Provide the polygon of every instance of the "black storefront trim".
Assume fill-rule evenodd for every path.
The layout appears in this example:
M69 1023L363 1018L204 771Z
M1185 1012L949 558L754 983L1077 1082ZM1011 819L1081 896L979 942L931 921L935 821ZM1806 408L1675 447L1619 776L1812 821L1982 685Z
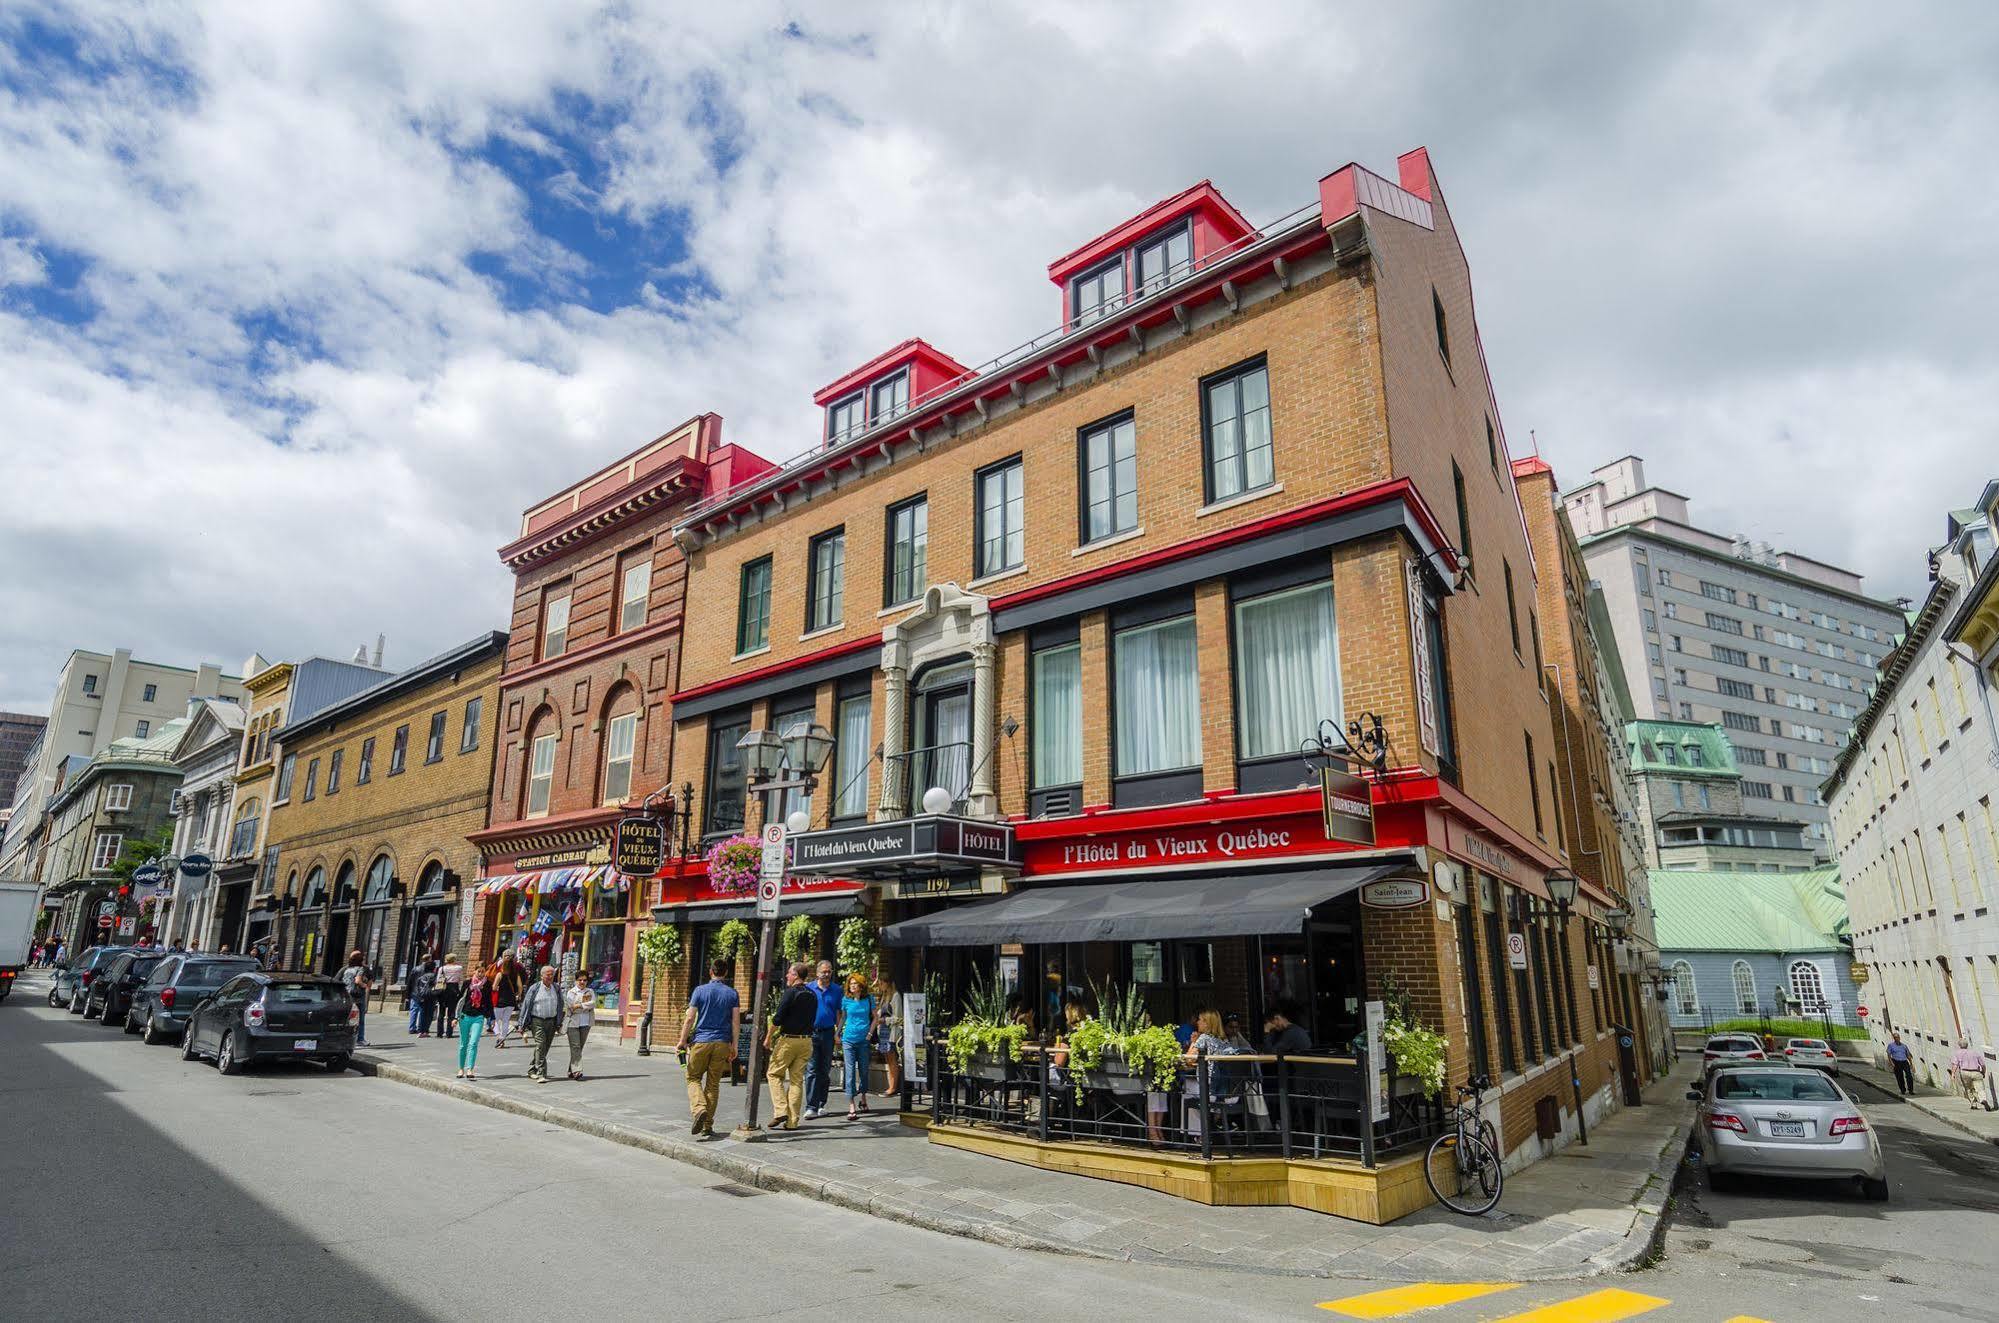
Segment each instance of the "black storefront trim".
M919 817L803 833L792 838L792 872L862 878L976 871L987 866L1017 870L1021 857L1012 825L946 816Z
M1334 515L1313 523L1285 529L1144 570L1100 580L994 612L994 626L997 631L1012 631L1170 591L1190 589L1196 583L1258 569L1273 561L1323 550L1385 532L1403 531L1420 550L1430 545L1403 502L1389 501Z
M1370 880L1411 873L1413 861L1376 859L1361 863L1255 873L1207 871L1184 877L1151 877L1029 888L993 901L950 909L893 924L881 931L883 947L936 947L1141 941L1302 933L1312 908L1355 892Z

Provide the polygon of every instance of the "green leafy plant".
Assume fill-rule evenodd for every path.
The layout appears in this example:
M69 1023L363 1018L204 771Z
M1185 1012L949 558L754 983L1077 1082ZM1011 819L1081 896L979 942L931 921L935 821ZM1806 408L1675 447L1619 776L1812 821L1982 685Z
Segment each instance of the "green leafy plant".
M1395 1063L1395 1074L1416 1078L1422 1083L1425 1095L1434 1098L1442 1091L1445 1081L1447 1041L1442 1034L1417 1022L1386 1020L1383 1029L1384 1048Z
M843 978L848 974L857 972L869 977L877 961L877 935L875 926L866 916L853 916L842 921L837 929L835 944L836 960Z
M637 940L637 953L641 962L655 979L666 969L679 965L684 960L684 947L679 929L676 925L656 923L640 931Z
M1159 1092L1169 1091L1175 1082L1182 1054L1181 1046L1169 1028L1148 1025L1124 1036L1119 1043L1128 1071L1134 1076L1144 1079L1150 1088Z
M820 938L820 924L814 917L800 914L785 922L780 932L780 948L786 960L792 962L809 960L818 953Z
M966 991L960 1014L960 1021L998 1025L1006 1024L1009 1019L1005 986L995 977L989 977L982 973L975 973Z
M1107 1032L1114 1038L1122 1038L1145 1028L1150 1022L1142 992L1136 984L1100 986L1092 982L1090 992L1098 1007L1098 1018L1104 1022Z
M716 935L715 948L718 953L731 960L739 963L750 956L754 939L750 925L742 920L730 920L722 924Z
M962 1074L968 1071L976 1058L982 1055L996 1059L1017 1061L1026 1036L1026 1026L1004 1023L993 1023L965 1018L948 1028L943 1037L945 1053L956 1073Z

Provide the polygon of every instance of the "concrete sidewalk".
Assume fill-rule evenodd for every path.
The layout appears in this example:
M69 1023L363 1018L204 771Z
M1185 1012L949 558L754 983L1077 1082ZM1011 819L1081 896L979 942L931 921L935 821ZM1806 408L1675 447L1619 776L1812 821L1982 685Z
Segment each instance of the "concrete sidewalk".
M1316 1276L1419 1280L1530 1280L1586 1276L1635 1266L1651 1253L1692 1113L1682 1095L1698 1063L1685 1063L1646 1093L1648 1106L1619 1112L1591 1133L1589 1148L1573 1148L1509 1178L1499 1211L1473 1220L1432 1208L1382 1228L1294 1208L1214 1208L1125 1185L1051 1172L930 1144L921 1130L899 1123L889 1100L861 1122L847 1123L840 1094L829 1116L757 1143L691 1138L683 1073L671 1051L642 1058L627 1047L590 1045L581 1083L560 1078L565 1050L559 1042L550 1057L558 1077L543 1085L526 1080L527 1050L482 1043L477 1082L455 1080L457 1042L399 1037L356 1053L356 1068L368 1073L609 1139L705 1168L737 1184L799 1194L890 1219L1008 1246L1098 1257ZM732 1127L744 1114L744 1089L724 1085L719 1124Z
M1842 1079L1860 1084L1892 1100L1899 1100L1954 1128L1993 1144L1999 1144L1999 1113L1982 1107L1975 1108L1951 1091L1937 1089L1919 1082L1913 1095L1902 1097L1891 1072L1864 1061L1843 1059L1839 1063Z

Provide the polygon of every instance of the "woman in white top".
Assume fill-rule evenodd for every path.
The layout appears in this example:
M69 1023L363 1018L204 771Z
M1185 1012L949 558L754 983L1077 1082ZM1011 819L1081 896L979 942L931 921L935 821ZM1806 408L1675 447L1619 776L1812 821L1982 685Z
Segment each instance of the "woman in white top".
M583 1077L579 1067L584 1046L594 1021L595 995L590 986L587 972L579 967L574 976L574 982L565 995L566 1020L565 1024L568 1047L568 1079L580 1081Z

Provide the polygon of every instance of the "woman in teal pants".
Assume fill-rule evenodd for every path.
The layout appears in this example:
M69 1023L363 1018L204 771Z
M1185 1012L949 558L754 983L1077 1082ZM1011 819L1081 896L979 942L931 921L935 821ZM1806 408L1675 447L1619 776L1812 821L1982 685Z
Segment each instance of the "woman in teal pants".
M457 1077L463 1079L476 1079L475 1067L480 1043L493 1008L493 988L487 972L482 970L470 980L466 988L459 1012L459 1066Z

